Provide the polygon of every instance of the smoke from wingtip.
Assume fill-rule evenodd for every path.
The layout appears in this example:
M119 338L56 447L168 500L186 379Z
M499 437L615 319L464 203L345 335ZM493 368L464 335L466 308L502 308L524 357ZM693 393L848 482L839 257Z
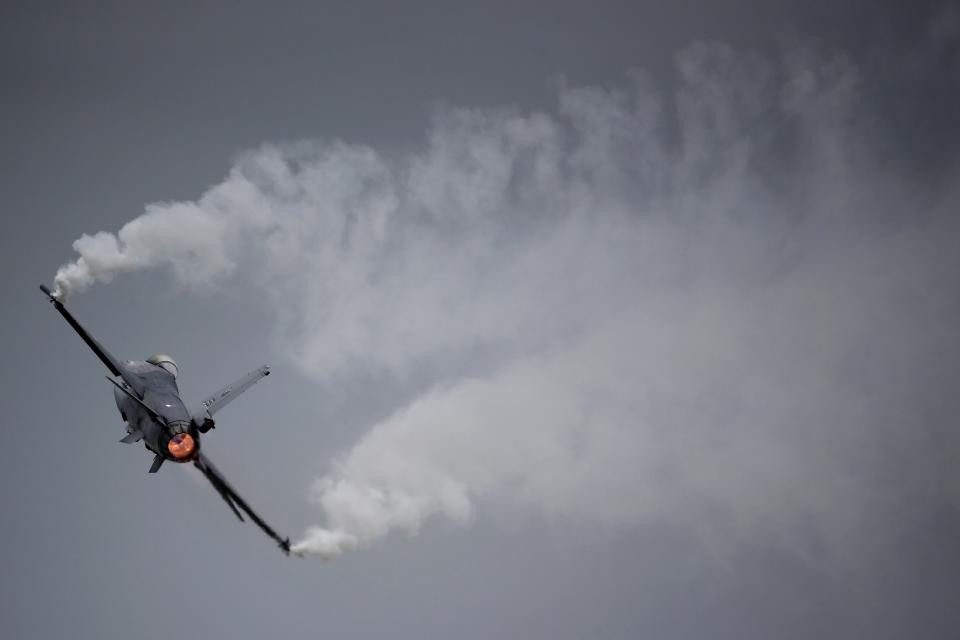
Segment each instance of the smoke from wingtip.
M318 556L325 560L330 560L340 556L345 552L358 549L359 543L357 537L340 530L330 530L317 527L308 529L303 540L291 546L291 553L301 557L310 556Z
M870 145L857 128L857 71L845 60L795 51L777 68L717 46L696 46L679 56L680 88L671 103L641 82L631 90L569 89L561 94L559 116L460 110L438 121L426 152L405 166L399 204L387 218L391 241L344 253L350 262L329 306L318 300L305 308L321 329L304 335L298 360L322 379L331 362L413 374L424 359L440 370L435 388L373 427L316 482L312 496L324 517L294 548L329 559L401 531L412 535L433 518L468 524L480 506L611 528L644 524L676 527L719 549L757 536L841 563L882 550L891 517L917 492L937 491L918 475L886 483L884 467L863 459L864 451L884 449L900 470L912 466L896 443L901 424L916 424L906 408L917 403L901 383L905 370L921 376L932 357L942 363L958 304L947 275L960 267L946 248L958 230L945 213L957 197L945 193L942 205L918 209L911 189L892 188L871 161ZM915 287L931 297L907 310L899 301ZM927 421L922 428L936 434L949 428L947 419ZM886 324L894 318L900 336L893 348ZM932 310L948 298L949 314Z
M128 252L120 250L116 236L105 231L92 235L85 234L73 243L73 248L81 255L77 260L61 267L55 276L53 295L62 301L70 296L83 291L95 282L109 282L117 274L138 268L136 261Z
M203 284L232 267L232 263L226 258L224 244L227 235L223 219L190 203L162 203L149 205L145 213L122 227L118 233L99 232L92 235L84 234L72 244L79 256L76 260L60 267L54 278L53 296L61 300L82 292L95 283L110 283L117 275L167 264L173 268L180 281L189 284Z

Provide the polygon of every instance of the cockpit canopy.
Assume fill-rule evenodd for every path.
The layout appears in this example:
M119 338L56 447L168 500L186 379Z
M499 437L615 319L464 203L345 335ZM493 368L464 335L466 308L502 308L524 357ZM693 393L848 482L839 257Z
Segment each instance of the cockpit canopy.
M149 363L160 367L172 374L175 379L178 375L178 367L175 361L170 356L162 354L155 354L145 361Z

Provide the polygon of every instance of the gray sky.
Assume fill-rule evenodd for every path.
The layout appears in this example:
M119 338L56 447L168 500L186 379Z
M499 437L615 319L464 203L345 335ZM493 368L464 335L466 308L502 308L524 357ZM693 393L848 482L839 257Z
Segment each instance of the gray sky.
M760 2L712 3L404 3L184 4L182 11L123 3L92 8L9 5L0 10L0 135L6 232L3 236L4 437L1 618L10 637L165 637L182 629L218 637L307 636L358 637L951 637L960 620L960 443L956 431L960 304L957 288L960 11L955 4ZM266 361L276 372L224 412L204 448L241 493L279 530L296 538L313 526L361 548L329 562L283 558L255 528L241 525L193 471L171 467L148 477L149 454L115 443L123 433L101 366L35 290L75 254L74 240L101 231L119 234L125 273L73 297L69 306L96 335L122 358L169 352L180 362L182 394L192 400Z

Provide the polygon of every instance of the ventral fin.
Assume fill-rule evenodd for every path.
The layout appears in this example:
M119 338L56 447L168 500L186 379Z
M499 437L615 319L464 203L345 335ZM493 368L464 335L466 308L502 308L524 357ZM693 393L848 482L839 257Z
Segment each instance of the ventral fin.
M154 459L152 464L149 470L149 473L156 473L163 463L165 459L161 454L157 454Z

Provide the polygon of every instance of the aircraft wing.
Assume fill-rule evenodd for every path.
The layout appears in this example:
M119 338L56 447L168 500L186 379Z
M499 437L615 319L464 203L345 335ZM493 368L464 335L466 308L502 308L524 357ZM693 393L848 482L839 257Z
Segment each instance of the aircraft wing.
M199 425L212 418L213 414L221 409L247 389L262 378L270 374L269 366L264 365L226 386L202 401L201 406L191 412L194 422Z
M238 518L243 522L244 519L240 512L241 510L271 538L276 541L285 554L289 555L290 549L289 538L282 538L242 499L203 453L199 453L193 464L203 473Z
M105 365L112 374L121 378L142 397L143 393L143 384L139 377L127 369L122 362L109 353L69 312L60 301L56 298L46 286L40 284L40 288L57 310Z

